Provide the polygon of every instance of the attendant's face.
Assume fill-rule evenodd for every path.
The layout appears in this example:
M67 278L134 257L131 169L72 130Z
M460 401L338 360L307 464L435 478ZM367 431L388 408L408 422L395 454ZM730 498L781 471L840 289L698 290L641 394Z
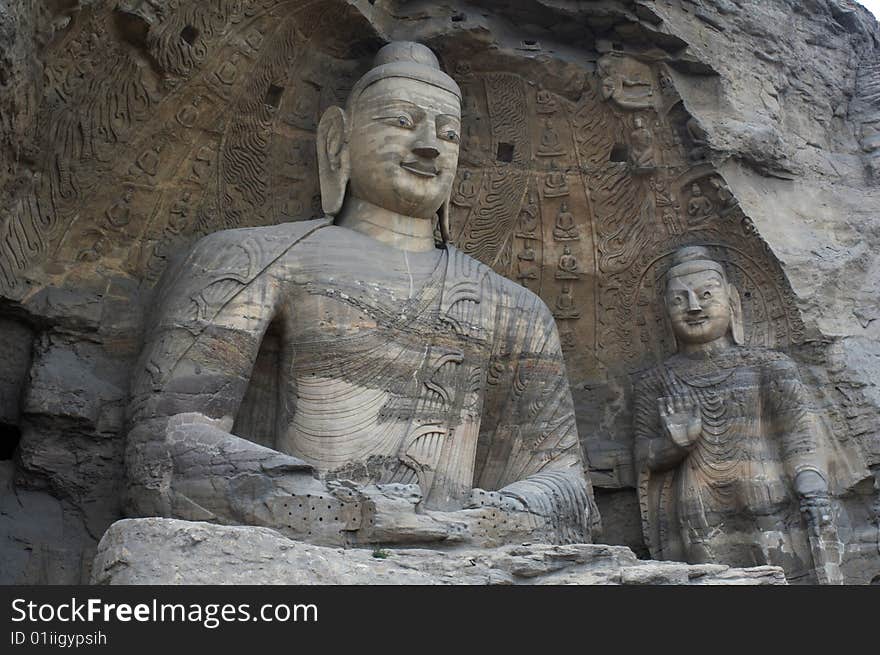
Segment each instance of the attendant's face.
M352 110L349 144L351 167L349 190L352 195L378 206L407 216L432 219L448 196L456 173L460 136L460 104L456 95L437 86L411 79L391 77L374 82L361 93Z
M670 279L667 285L665 301L674 332L677 338L685 343L696 344L708 343L724 337L730 326L732 317L729 296L726 282L718 272L710 270L704 270L679 275Z

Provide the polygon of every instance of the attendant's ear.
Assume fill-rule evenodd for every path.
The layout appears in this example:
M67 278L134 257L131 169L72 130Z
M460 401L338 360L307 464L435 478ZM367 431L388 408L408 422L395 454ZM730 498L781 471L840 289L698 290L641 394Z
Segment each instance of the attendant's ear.
M350 175L350 160L348 142L348 127L345 113L340 107L332 106L325 111L320 120L317 132L317 148L320 188L322 208L326 215L335 216L341 209Z
M744 345L744 332L743 315L741 299L737 289L733 284L728 284L728 296L730 301L731 317L731 332L734 343L740 345Z

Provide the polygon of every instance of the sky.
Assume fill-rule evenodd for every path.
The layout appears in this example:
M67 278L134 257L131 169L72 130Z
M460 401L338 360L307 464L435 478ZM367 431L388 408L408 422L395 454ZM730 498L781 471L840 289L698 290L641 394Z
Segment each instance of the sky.
M880 19L880 0L858 0L858 2L870 10L874 15Z

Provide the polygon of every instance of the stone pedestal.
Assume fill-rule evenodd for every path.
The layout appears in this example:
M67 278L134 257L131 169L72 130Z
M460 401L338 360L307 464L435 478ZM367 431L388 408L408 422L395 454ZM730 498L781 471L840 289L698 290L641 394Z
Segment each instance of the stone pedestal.
M786 585L782 569L769 566L741 569L720 565L702 565L638 560L629 547L585 544L561 546L526 544L485 549L430 550L426 549L348 549L318 546L288 539L270 528L225 526L169 519L149 518L120 520L110 527L99 544L91 580L93 584L358 584L468 584L472 585L517 584L683 584Z

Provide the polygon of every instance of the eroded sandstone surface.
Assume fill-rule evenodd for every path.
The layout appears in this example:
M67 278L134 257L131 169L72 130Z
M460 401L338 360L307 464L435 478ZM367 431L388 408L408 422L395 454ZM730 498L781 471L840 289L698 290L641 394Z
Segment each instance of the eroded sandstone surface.
M425 549L338 549L289 540L269 528L217 526L211 524L165 519L127 519L114 524L100 542L91 581L95 584L305 584L398 585L415 584L444 585L454 584L485 585L603 584L618 585L672 584L679 585L775 585L787 583L781 569L769 566L739 569L721 565L699 565L639 560L627 547L586 544L562 546L527 544L475 550L445 551Z
M603 520L603 540L645 555L632 454L632 381L673 350L658 299L662 273L677 246L708 244L741 291L748 345L782 350L797 363L827 434L859 455L869 473L835 498L847 582L868 583L880 576L880 367L878 283L880 227L880 29L868 12L848 0L729 0L454 2L222 0L217 2L71 0L67 2L8 2L0 5L0 409L3 499L0 515L0 579L5 582L64 583L88 581L98 540L122 514L123 440L129 385L163 272L200 237L224 229L311 219L320 215L315 148L316 124L326 106L340 104L383 42L414 39L429 45L464 92L462 145L451 215L452 239L458 248L540 295L555 315L566 358L582 445ZM251 413L247 430L259 429L260 413ZM365 555L371 567L387 564Z

